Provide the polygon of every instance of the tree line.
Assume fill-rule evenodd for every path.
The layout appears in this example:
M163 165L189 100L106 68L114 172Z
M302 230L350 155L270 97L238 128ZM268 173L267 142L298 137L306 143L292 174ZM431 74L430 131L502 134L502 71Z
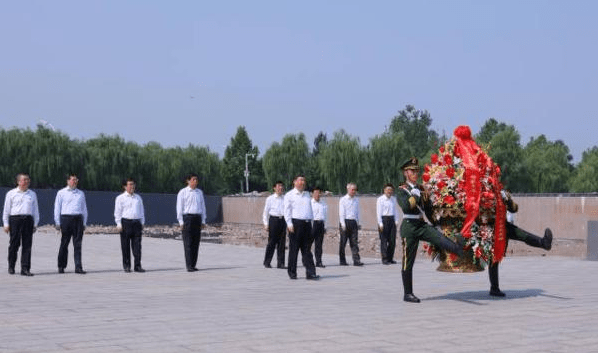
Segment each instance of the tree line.
M451 136L441 135L431 128L432 120L428 111L415 109L413 105L408 105L392 118L387 128L364 145L355 137L342 130L336 131L330 138L321 131L310 145L303 133L284 135L281 141L273 142L263 155L252 142L244 126L239 126L226 149L222 159L207 147L194 146L166 148L155 142L140 145L115 136L100 135L88 140L71 139L66 134L38 126L36 130L22 129L0 130L0 185L13 186L16 172L25 171L31 174L33 188L63 188L66 173L77 173L80 177L80 188L87 190L119 191L121 178L132 176L138 181L138 190L142 192L175 193L182 187L185 175L193 171L200 176L200 187L208 194L230 194L243 192L246 188L244 171L246 159L250 173L248 179L251 190L260 191L269 190L274 181L281 180L290 188L294 175L305 174L309 184L337 193L344 193L347 182L356 182L361 193L380 193L383 183L391 182L398 186L402 181L400 166L410 156L418 157L421 164L428 163L431 155ZM598 145L584 151L580 162L575 166L568 148L562 140L550 141L543 135L532 138L523 145L516 127L489 118L475 136L476 140L502 168L502 182L513 192L528 193L595 192L598 188Z

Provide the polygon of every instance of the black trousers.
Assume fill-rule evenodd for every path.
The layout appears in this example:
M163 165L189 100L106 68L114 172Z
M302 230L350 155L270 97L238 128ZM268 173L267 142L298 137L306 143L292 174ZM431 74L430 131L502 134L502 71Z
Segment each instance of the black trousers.
M30 270L31 264L31 257L32 239L34 224L33 217L30 215L17 215L9 217L10 237L8 251L8 267L14 269L16 263L18 250L22 244L21 253L21 271Z
M345 251L347 240L349 241L350 247L352 254L353 262L355 263L360 262L359 250L358 243L358 228L357 221L355 220L346 219L345 222L346 227L344 232L341 226L340 229L339 256L340 263L346 263Z
M382 232L379 232L380 240L380 249L382 262L388 262L393 261L396 244L396 234L397 230L394 216L382 216L383 228Z
M143 227L139 219L123 219L121 220L122 230L120 234L122 255L123 259L123 268L127 269L131 269L131 249L133 254L135 268L141 267L141 248L142 231Z
M183 217L182 238L184 247L185 261L187 269L192 269L196 267L198 256L198 252L201 238L202 214L184 214Z
M61 241L57 260L59 268L66 268L68 260L68 247L72 237L73 240L74 260L76 270L77 269L82 269L82 257L81 253L82 241L84 230L83 219L82 215L60 215Z
M312 238L315 244L314 248L314 252L316 264L322 264L323 242L325 231L325 225L323 220L316 220L313 222L312 233Z
M292 219L294 232L289 234L289 245L288 268L288 273L290 277L296 277L297 261L299 249L301 252L302 258L302 262L306 270L306 276L315 276L316 274L315 266L311 249L312 240L311 237L311 220L306 220Z
M268 235L268 242L266 248L264 260L264 265L270 265L275 249L277 253L277 267L284 267L285 259L286 233L286 223L283 217L270 216L268 224L269 228Z

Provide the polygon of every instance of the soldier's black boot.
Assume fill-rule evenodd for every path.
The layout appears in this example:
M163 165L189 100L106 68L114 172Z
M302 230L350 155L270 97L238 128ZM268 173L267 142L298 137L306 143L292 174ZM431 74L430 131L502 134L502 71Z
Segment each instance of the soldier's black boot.
M526 236L525 243L530 246L535 247L542 248L548 251L551 250L553 237L551 230L548 228L545 229L544 237L542 238L527 232L525 232Z
M502 297L506 296L504 295L506 294L499 289L499 277L498 272L499 264L497 263L492 263L494 264L490 264L488 268L489 278L491 286L489 294L492 296Z
M409 302L415 303L419 303L421 301L413 294L412 285L412 271L402 271L402 278L404 289L404 301Z
M550 251L552 246L553 235L551 230L548 228L546 228L545 231L544 236L542 239L542 244L544 249L548 251Z

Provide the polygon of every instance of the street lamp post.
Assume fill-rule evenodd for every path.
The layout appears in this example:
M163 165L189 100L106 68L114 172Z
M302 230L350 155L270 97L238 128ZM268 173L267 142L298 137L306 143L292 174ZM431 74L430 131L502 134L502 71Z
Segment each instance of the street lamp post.
M249 193L249 185L248 178L250 174L249 172L248 165L248 156L254 157L255 155L256 154L246 153L245 158L245 169L244 174L246 181L246 192Z

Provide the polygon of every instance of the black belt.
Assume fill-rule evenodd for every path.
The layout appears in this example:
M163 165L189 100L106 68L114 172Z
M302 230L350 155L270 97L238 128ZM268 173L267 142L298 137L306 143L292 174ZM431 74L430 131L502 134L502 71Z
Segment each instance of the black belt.
M62 214L61 217L72 218L82 217L82 215L80 214Z
M142 220L140 219L134 219L122 218L121 221L134 222L139 222Z
M20 215L10 215L9 218L26 219L24 218L32 217L32 215L27 214L24 214Z
M186 213L188 214L183 214L183 216L194 217L198 217L203 215L199 213Z
M300 219L292 218L292 221L303 222L307 223L311 223L311 220L309 219Z
M324 220L314 220L314 223L324 223Z
M390 219L394 220L395 217L393 216L383 216L381 217L384 221L384 219L389 219L390 221Z
M280 219L280 220L284 219L284 216L277 216L271 215L268 217L276 219Z

